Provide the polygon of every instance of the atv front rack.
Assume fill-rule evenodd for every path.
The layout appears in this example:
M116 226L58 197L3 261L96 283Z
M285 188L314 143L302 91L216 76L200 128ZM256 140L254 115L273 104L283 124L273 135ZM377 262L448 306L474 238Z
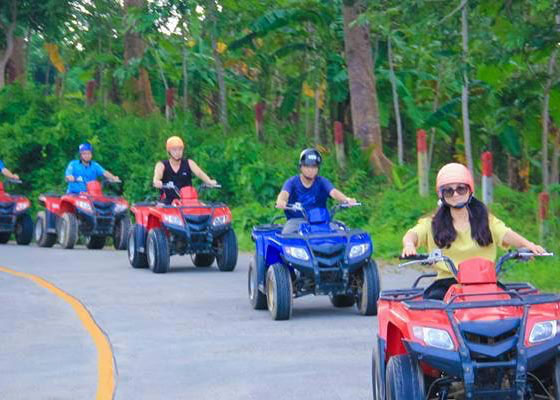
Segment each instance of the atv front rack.
M560 303L560 294L539 294L535 288L528 284L515 284L505 285L506 290L502 292L494 292L470 294L460 294L452 296L448 304L438 300L428 300L413 301L423 295L423 289L396 290L383 292L381 299L401 301L408 309L417 311L434 310L444 311L447 315L451 326L458 343L458 350L452 352L428 349L420 349L418 344L411 342L406 343L408 348L419 357L428 362L432 358L449 367L453 366L453 371L446 371L452 376L462 376L466 399L485 398L500 398L525 399L527 390L527 373L541 366L557 353L560 343L560 334L545 342L535 344L529 347L525 347L525 334L527 327L527 320L531 306L541 304ZM517 332L511 339L509 348L514 351L512 359L476 359L476 350L463 332L459 323L454 316L455 311L463 309L492 308L497 307L523 307L523 313L518 325ZM478 372L489 369L511 371L513 378L511 387L506 388L478 387L477 376ZM491 300L457 302L461 298L470 298L490 295L509 295L512 299L504 300ZM440 358L443 353L450 355Z

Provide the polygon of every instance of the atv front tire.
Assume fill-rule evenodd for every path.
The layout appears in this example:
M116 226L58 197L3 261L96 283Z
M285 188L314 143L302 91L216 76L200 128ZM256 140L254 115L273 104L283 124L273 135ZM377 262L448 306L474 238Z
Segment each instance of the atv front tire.
M28 245L32 241L33 235L33 222L31 218L28 214L23 214L18 217L16 222L15 229L15 238L18 245Z
M55 244L57 239L57 235L52 233L48 233L47 230L46 214L45 211L40 211L37 215L34 232L34 236L35 240L39 247L51 247Z
M148 265L153 273L165 273L169 271L170 257L168 242L167 238L163 230L159 228L155 228L150 230L147 237L147 244L146 242Z
M287 320L291 317L293 300L291 275L287 267L279 263L270 266L267 273L266 289L267 287L267 305L273 320Z
M386 400L425 400L424 378L422 371L418 365L418 362L409 355L405 354L391 357L387 365L386 372Z
M236 266L238 256L238 252L237 239L235 233L233 229L229 229L224 235L217 239L217 255L216 259L218 267L220 271L225 271L229 272L234 270Z

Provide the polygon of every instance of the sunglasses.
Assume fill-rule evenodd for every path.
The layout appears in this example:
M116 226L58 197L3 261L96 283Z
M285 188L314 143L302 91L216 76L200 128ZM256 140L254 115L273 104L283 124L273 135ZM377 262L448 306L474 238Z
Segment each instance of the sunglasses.
M454 194L455 193L456 193L460 196L462 196L468 193L470 189L469 188L468 186L464 185L460 185L455 188L449 187L442 188L441 191L443 197L448 198L452 198Z

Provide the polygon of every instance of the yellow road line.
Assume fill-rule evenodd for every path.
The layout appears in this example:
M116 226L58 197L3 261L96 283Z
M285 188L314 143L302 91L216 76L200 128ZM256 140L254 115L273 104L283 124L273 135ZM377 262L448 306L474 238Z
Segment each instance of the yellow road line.
M58 288L49 282L36 275L20 272L3 267L0 267L0 272L4 272L8 274L30 280L53 293L67 303L71 305L81 322L92 338L97 350L98 378L96 400L112 400L115 388L113 353L107 337L101 329L96 323L91 315L82 303L78 299Z

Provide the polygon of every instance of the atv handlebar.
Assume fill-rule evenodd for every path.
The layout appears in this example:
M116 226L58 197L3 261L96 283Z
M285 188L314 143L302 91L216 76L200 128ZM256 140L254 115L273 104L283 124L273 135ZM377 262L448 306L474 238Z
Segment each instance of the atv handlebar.
M444 262L456 278L458 272L457 268L453 262L449 257L443 255L441 249L437 249L428 254L420 254L398 258L402 260L412 260L407 262L399 264L399 267L403 267L414 264L431 265L440 262ZM514 259L516 260L527 261L536 256L554 256L554 253L549 252L542 254L536 254L525 248L521 248L516 250L510 251L499 258L496 264L496 275L499 275L503 265L508 261Z
M13 179L9 178L5 180L6 183L13 184L21 184L23 183L22 180L18 179Z

